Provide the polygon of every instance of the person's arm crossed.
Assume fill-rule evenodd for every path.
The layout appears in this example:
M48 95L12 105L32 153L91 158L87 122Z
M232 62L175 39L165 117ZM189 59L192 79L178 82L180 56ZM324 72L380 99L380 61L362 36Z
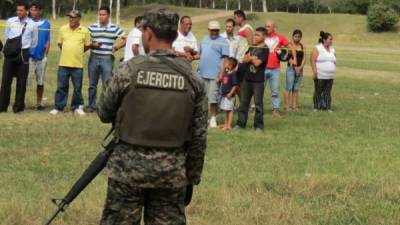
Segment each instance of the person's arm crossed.
M263 61L256 56L251 56L250 59L251 59L251 63L257 67L261 65L263 62Z
M243 63L250 63L251 62L251 58L250 53L246 53L243 58L243 60L242 58Z

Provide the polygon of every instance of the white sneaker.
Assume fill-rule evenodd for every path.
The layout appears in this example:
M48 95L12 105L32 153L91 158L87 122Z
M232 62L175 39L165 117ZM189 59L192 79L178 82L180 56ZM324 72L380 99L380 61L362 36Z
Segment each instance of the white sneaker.
M210 128L217 128L217 126L216 117L211 117L210 122L209 124Z
M60 110L54 109L49 112L51 115L55 115L59 113L59 111Z
M75 113L81 116L85 116L86 114L83 109L83 106L79 106L78 108L74 110L74 114Z

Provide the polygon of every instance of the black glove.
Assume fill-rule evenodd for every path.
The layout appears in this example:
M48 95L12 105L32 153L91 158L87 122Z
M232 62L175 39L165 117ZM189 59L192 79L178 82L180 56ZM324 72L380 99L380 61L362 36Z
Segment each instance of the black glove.
M192 199L193 191L193 186L194 185L190 184L188 185L187 185L186 189L186 193L184 201L186 207L187 206L190 204L190 203Z

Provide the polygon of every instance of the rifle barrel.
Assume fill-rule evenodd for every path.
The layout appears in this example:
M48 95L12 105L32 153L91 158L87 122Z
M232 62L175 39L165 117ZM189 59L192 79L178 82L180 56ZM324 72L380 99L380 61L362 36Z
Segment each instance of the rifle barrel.
M55 218L57 217L60 212L63 212L66 206L66 204L63 200L58 206L58 209L57 209L46 223L45 225L50 225Z

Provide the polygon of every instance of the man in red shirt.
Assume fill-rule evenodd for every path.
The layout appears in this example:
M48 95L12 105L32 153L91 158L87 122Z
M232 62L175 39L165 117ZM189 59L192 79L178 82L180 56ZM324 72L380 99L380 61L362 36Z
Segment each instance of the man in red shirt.
M265 25L267 32L265 43L269 49L269 55L266 67L265 74L265 80L266 84L269 82L271 92L272 102L272 117L280 117L280 107L279 86L280 82L279 78L280 74L280 61L277 53L280 48L290 48L295 57L295 50L291 48L290 44L285 36L276 32L276 24L273 20L268 20ZM296 64L296 57L294 61Z

